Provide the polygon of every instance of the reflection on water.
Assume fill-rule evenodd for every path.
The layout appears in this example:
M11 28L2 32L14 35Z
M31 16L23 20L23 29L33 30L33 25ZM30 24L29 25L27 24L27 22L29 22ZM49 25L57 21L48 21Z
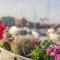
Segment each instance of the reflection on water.
M39 37L42 42L43 42L49 38L46 36L41 36ZM53 42L57 43L60 43L60 40L56 40Z
M46 36L41 36L39 37L42 42L48 39L48 37Z
M49 38L46 36L40 36L40 40L43 42ZM54 42L59 44L60 42L60 40L55 40Z
M39 36L41 37L39 37L42 42L48 39L48 36L44 35L44 33L48 30L44 29L40 29L39 32ZM56 40L53 42L60 43L60 40ZM55 31L59 33L60 32L60 28Z
M38 30L39 36L39 37L42 42L48 39L48 38L45 33L46 33L47 29L46 28L42 28Z

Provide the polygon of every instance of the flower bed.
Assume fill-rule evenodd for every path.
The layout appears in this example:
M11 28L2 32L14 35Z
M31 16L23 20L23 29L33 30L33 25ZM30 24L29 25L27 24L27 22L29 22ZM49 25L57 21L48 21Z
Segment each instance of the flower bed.
M14 37L10 34L7 32L6 27L4 24L1 24L0 27L0 47L1 47L12 52L16 54L21 55L28 58L32 58L34 60L60 60L60 44L56 44L55 42L49 40L43 41L45 42L40 42L40 40L38 39L34 39L33 37L25 38L18 36Z
M28 54L30 54L33 47L32 43L32 39L33 40L35 39L33 37L29 38L31 37L27 38L26 37L24 38L19 37L21 36L17 36L13 37L13 35L9 34L5 25L3 24L1 24L0 27L0 34L1 32L0 37L0 47L10 51L13 53L24 56L28 58L29 58L30 55Z
M55 42L46 40L47 41L45 41L38 46L34 46L36 47L32 50L32 54L31 57L35 60L60 60L60 44L56 44Z

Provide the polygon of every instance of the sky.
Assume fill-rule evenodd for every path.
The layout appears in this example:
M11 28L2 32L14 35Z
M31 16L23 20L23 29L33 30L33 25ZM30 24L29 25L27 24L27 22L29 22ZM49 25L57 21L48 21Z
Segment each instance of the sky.
M41 20L39 19L41 18L48 18L49 16L49 21L51 22L60 23L60 0L49 0L49 4L48 4L48 0L0 0L0 17L3 16L8 16L21 17L19 18L24 17L28 19L28 20L36 22ZM49 10L48 12L48 7L49 5Z

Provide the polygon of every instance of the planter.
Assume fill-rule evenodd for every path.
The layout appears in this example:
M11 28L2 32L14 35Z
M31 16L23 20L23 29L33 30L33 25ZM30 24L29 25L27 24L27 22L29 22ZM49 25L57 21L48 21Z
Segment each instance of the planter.
M0 60L33 60L19 55L14 54L9 51L6 50L2 48L0 48Z

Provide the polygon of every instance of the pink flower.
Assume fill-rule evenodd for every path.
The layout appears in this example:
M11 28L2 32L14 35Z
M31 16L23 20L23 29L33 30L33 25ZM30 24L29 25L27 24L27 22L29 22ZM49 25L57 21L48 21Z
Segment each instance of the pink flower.
M60 60L60 54L58 54L55 56L55 60Z
M9 37L6 39L10 41L14 40L14 37Z
M4 32L6 28L5 24L1 23L0 24L0 40L3 40L4 36L3 37L4 33Z
M57 48L52 48L52 51L56 53Z
M34 46L39 46L40 42L39 40L33 40L32 43Z
M55 57L56 55L56 53L55 52L51 52L50 55Z
M50 47L45 50L49 53L52 51L52 48Z
M60 44L56 44L57 47L60 47Z

